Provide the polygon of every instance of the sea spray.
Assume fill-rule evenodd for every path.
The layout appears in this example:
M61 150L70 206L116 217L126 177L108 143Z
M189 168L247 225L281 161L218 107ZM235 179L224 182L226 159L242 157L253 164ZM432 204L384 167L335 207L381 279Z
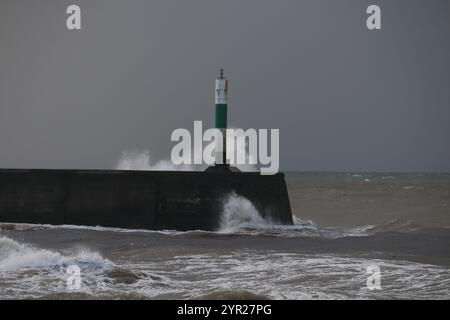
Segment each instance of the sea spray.
M223 207L221 217L221 224L220 231L227 232L231 232L238 229L243 228L256 228L263 225L267 224L267 223L256 208L249 199L242 196L238 195L234 192L232 192L226 196L223 203Z
M152 159L151 152L147 150L132 149L123 151L119 159L114 168L118 170L158 171L203 171L208 167L203 164L199 165L189 164L184 164L176 165L170 160L162 160L156 161ZM243 133L238 132L238 138L235 147L235 154L240 153L244 153L246 158L251 163L256 163L256 159L249 153L248 146L248 141L243 137ZM243 172L254 172L258 171L257 165L251 164L237 164L236 167ZM193 163L201 162L202 154L193 154L194 159ZM231 144L228 148L229 151L232 146Z
M49 268L58 266L61 267L75 264L89 268L97 269L98 268L106 268L114 266L112 262L104 258L98 253L85 249L81 249L72 255L66 256L56 252L44 249L40 249L24 244L18 242L5 236L0 237L0 271L5 271L29 268Z
M303 225L301 226L309 225L314 227L317 228L317 225L311 220L305 220L293 214L292 217L295 226L296 225Z
M250 200L243 196L239 195L234 191L224 196L219 233L237 233L251 235L259 235L263 234L267 235L292 237L299 236L317 236L321 234L317 225L310 220L303 220L293 215L294 225L279 225L263 217L255 206Z
M124 151L114 169L121 170L157 171L194 171L194 166L190 165L177 165L173 164L170 160L160 160L153 164L151 158L150 151L146 150L133 150L129 151Z

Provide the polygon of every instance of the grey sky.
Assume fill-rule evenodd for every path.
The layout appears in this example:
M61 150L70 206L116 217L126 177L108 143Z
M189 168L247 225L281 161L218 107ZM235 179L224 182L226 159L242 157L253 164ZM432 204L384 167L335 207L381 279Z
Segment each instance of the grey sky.
M446 0L349 1L251 0L188 0L119 1L115 0L63 1L0 0L0 167L59 168L112 168L123 150L135 148L151 150L155 160L168 158L173 144L170 140L172 130L179 127L192 128L193 120L204 120L205 125L213 125L213 87L218 68L223 67L230 80L229 124L235 127L280 128L280 161L282 170L379 171L450 171L450 2ZM365 10L369 4L379 4L382 10L382 31L368 31L365 25ZM79 4L82 11L82 31L67 31L65 24L68 4Z

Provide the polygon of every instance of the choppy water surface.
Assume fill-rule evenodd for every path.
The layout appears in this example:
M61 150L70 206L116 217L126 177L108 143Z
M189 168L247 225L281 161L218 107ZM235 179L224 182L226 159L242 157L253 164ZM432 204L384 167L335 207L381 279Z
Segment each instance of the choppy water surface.
M258 298L275 299L372 299L403 298L450 299L450 213L449 208L450 176L443 175L288 174L287 179L296 224L292 226L273 225L263 220L250 202L234 193L225 197L222 228L215 232L193 231L188 232L131 230L97 227L0 224L0 299L25 298L56 299L132 299ZM381 272L381 290L369 290L367 286L368 266L378 266ZM81 285L79 289L69 290L67 267L77 265L81 272Z

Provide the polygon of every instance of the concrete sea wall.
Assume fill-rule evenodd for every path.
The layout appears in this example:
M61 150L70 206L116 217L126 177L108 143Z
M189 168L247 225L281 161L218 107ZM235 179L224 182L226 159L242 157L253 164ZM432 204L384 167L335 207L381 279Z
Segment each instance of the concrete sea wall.
M224 196L232 191L249 199L264 217L281 224L292 224L291 210L283 173L270 176L263 176L258 173L230 172L199 172L92 170L40 170L0 169L0 222L51 224L66 224L144 229L214 230L219 227Z

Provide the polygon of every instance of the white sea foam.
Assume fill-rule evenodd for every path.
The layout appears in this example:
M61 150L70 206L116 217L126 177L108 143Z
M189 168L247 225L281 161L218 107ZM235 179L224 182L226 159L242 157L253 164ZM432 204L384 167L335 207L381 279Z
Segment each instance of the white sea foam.
M317 227L315 223L311 220L305 220L295 215L292 215L292 217L294 225L308 225L315 226Z
M177 298L194 298L205 294L222 290L239 291L243 290L275 299L384 299L395 298L399 299L436 297L438 295L444 299L450 296L449 286L448 268L406 261L393 261L378 259L370 259L332 255L307 254L267 251L240 250L221 255L213 254L181 255L172 258L168 264L154 263L141 267L166 274L170 273L174 279L179 279L178 284L171 283L172 290L174 285L178 288ZM376 265L382 269L382 279L381 283L383 290L377 291L371 291L367 289L367 266ZM154 294L153 288L147 291L143 286L140 290L148 296Z
M311 220L303 220L293 215L294 225L282 225L273 223L270 219L265 219L250 200L243 196L239 195L233 191L224 198L221 216L221 225L218 234L225 234L253 235L254 236L261 235L280 236L278 237L318 236L322 235L318 227Z
M221 215L221 222L220 231L225 232L232 232L240 228L244 228L249 227L257 228L262 226L267 225L267 223L260 214L259 212L251 202L251 201L244 197L236 194L234 191L226 196L223 203L223 207Z
M342 256L326 254L306 254L290 252L247 250L236 250L228 253L208 253L175 255L163 260L130 261L123 265L116 265L116 273L110 273L111 269L102 268L99 272L83 272L82 293L94 298L114 298L121 297L189 299L224 290L237 293L245 291L275 299L388 299L392 298L407 299L412 297L425 299L439 297L446 300L450 297L448 268L406 261L396 261ZM6 272L0 271L0 284L9 290L0 291L0 298L32 298L53 295L62 298L69 298L66 286L66 276L53 268L42 268L76 261L99 265L105 264L105 259L96 254L66 256L50 251L33 248L8 238L0 238L1 260L15 252L22 252L26 255L32 252L41 254L38 264L26 262L26 266L48 271L35 274L19 274L20 270L11 268ZM382 273L381 285L383 290L371 291L366 288L367 268L370 264L380 266ZM121 281L124 277L133 278L131 282Z
M69 256L65 256L57 252L44 249L40 249L24 244L18 242L12 239L5 237L0 237L0 271L5 271L29 268L45 268L59 266L65 266L73 264L88 266L98 267L112 266L112 263L108 260L103 258L99 253L90 251L86 249L81 249L74 254Z
M55 297L64 299L71 297L66 285L67 275L58 267L76 263L82 268L82 288L80 292L92 298L158 298L187 299L225 290L237 293L244 291L274 299L411 299L450 298L449 268L445 266L437 266L409 261L376 259L328 254L313 254L292 252L238 249L231 251L192 253L182 253L162 258L140 260L138 256L119 261L111 268L112 262L103 258L97 253L84 251L73 254L62 254L57 252L35 248L6 237L0 237L0 262L10 259L6 269L0 269L0 299L17 298ZM367 266L378 265L382 271L381 290L369 291L366 286L367 274Z

